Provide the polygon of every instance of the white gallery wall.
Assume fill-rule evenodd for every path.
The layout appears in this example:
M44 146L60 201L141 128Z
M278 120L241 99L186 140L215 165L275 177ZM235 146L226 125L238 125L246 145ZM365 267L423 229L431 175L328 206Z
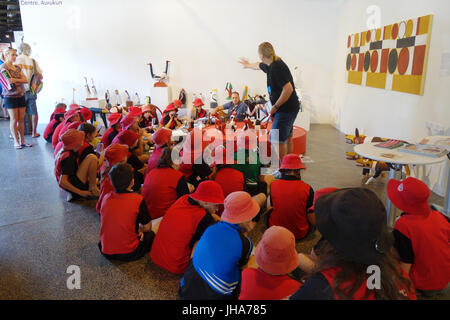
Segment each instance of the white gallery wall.
M413 141L428 134L427 123L431 123L435 128L450 128L450 78L446 73L441 75L442 57L450 54L450 1L446 0L349 0L343 2L339 15L337 36L339 40L335 55L335 75L332 101L330 108L332 123L343 132L352 133L358 127L365 135L404 139ZM345 74L345 66L348 35L367 30L367 20L373 15L366 12L367 8L373 5L378 6L380 10L380 18L381 26L434 13L424 92L422 96L355 85L346 83ZM446 132L450 135L450 129Z
M302 90L304 106L311 111L313 122L330 123L331 119L330 106L333 99L335 55L339 40L337 27L342 0L285 0L281 1L255 0L246 1L230 0L225 1L197 0L61 0L52 5L45 5L38 1L36 5L21 1L21 10L25 42L30 43L33 50L32 54L39 62L44 72L45 86L38 99L40 122L46 123L56 102L64 98L66 103L72 103L72 88L76 88L76 101L80 103L86 96L83 77L94 78L99 96L103 96L106 89L119 89L122 93L127 90L133 95L137 91L143 100L148 95L153 84L147 63L152 61L155 73L163 72L166 59L172 61L170 73L170 98L176 98L182 87L189 93L202 93L205 97L211 89L218 88L221 103L225 102L225 85L229 81L240 93L247 84L251 95L267 93L265 74L259 71L245 70L237 62L240 56L257 62L257 45L264 41L270 41L294 74L294 66L299 67L297 86Z

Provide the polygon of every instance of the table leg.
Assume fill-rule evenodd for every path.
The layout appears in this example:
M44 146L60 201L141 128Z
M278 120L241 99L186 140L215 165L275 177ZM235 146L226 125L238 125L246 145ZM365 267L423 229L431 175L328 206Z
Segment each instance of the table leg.
M397 217L397 209L392 204L388 196L386 194L387 200L386 204L387 216L387 222L388 226L393 227L395 223L395 221ZM400 164L395 164L390 170L389 180L391 179L400 180L402 177L402 165Z
M450 164L449 164L447 170L448 168L448 172L446 183L447 184L446 189L444 196L444 198L443 207L439 205L435 204L432 204L433 207L435 207L435 209L441 212L445 215L449 217L450 217ZM450 162L450 160L448 160L449 162Z

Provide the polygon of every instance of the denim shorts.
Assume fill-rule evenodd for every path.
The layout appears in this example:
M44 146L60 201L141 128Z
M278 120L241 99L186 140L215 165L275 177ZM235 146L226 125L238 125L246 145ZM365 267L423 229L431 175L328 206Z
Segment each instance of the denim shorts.
M30 91L27 91L25 95L26 107L26 114L31 115L37 115L37 107L36 102L37 96Z
M298 114L298 110L294 112L287 112L289 113L282 112L278 112L275 114L270 134L270 141L276 143L276 136L274 130L278 129L278 143L285 143L287 139L293 135L293 126L295 121Z
M22 108L26 106L25 99L24 97L4 97L4 102L3 107L7 109L15 109Z

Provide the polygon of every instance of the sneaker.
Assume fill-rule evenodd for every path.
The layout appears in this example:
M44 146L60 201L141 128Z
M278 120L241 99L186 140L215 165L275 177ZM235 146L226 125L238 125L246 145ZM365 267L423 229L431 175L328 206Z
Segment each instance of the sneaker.
M69 202L73 201L73 197L74 198L72 193L68 192L67 194L66 201Z

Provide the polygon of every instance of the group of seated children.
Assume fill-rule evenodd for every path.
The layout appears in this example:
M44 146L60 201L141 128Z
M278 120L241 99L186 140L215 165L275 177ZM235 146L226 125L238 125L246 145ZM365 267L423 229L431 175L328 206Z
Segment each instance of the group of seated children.
M374 192L364 188L324 188L316 191L301 179L301 171L306 169L298 155L288 154L282 160L279 178L268 185L263 182L257 145L244 136L237 136L237 151L229 153L226 145L212 146L203 141L195 143L195 139L203 136L203 129L192 129L183 144L181 152L173 146L171 126L178 122L170 112L176 105L172 103L159 128L151 135L145 129L151 121L140 110L132 109L127 115L109 114L110 127L101 138L106 148L101 154L96 153L91 143L98 133L95 127L85 122L89 115L79 107L71 105L66 113L61 105L55 110L47 137L61 144L55 160L55 174L61 188L69 192L70 198L99 196L96 207L101 217L101 226L99 247L101 254L109 259L131 261L139 259L148 254L154 264L171 273L182 275L178 294L183 299L241 300L316 299L417 299L416 292L429 296L444 291L450 280L450 222L442 213L432 210L428 204L429 188L414 177L403 181L389 180L388 196L396 207L405 212L397 221L392 232L386 225L386 209ZM309 254L296 252L296 243L317 229L322 236ZM270 202L264 221L265 232L255 249L249 234L265 210ZM369 267L379 267L380 287L368 287ZM144 151L147 144L155 147L150 156ZM214 161L210 166L204 155L209 154ZM180 165L174 163L174 156L180 156Z

